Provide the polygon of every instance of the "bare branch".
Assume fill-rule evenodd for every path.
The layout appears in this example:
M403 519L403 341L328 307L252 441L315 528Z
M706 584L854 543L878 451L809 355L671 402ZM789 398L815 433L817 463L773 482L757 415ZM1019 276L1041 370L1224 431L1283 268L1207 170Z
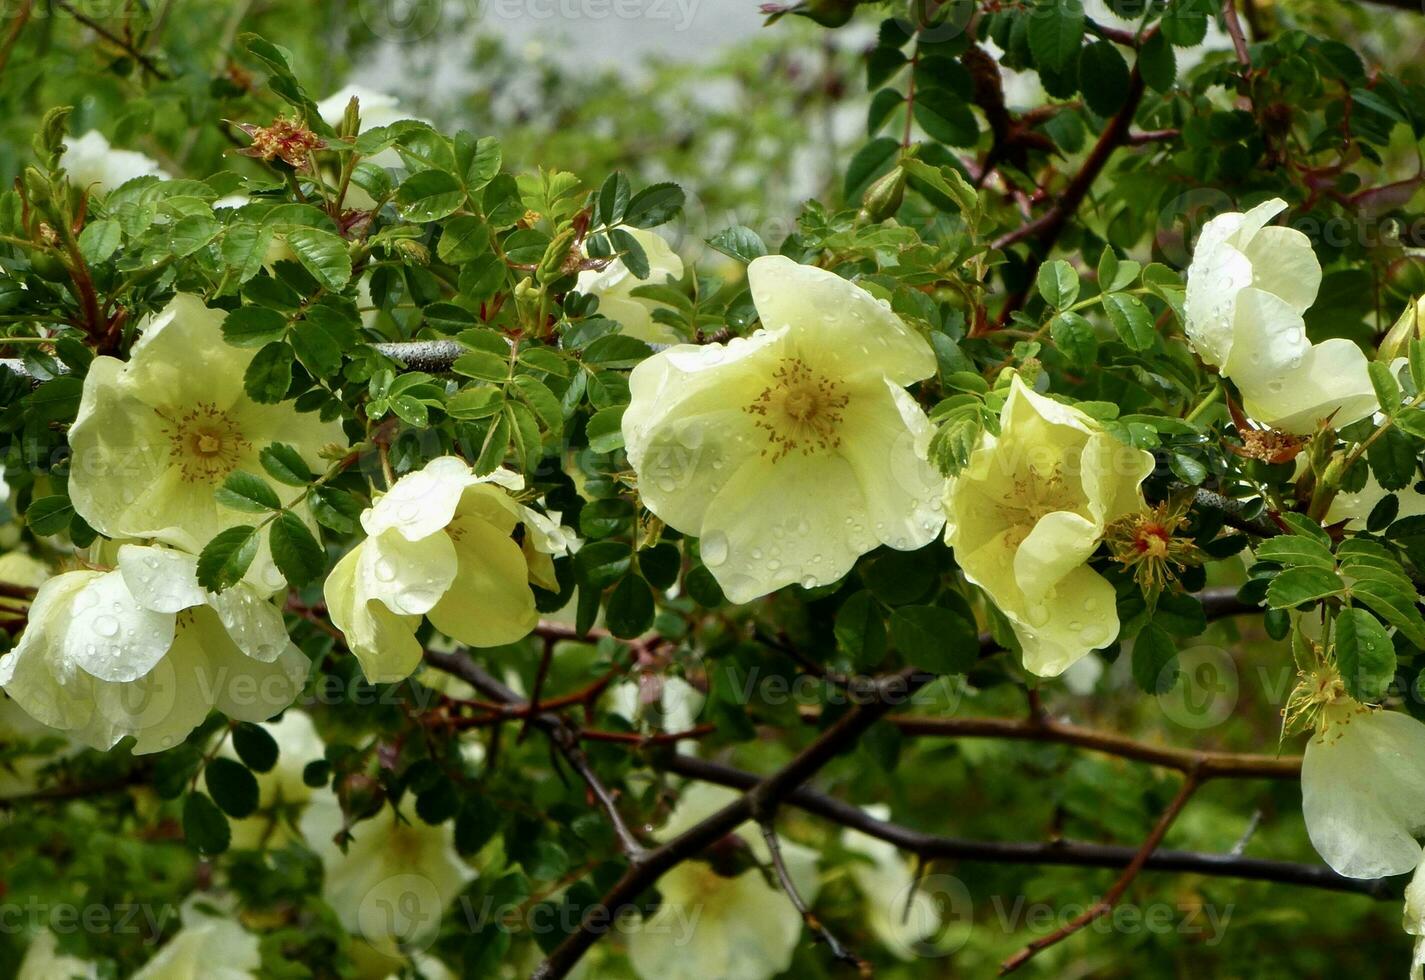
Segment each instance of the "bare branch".
M872 976L870 965L837 939L810 909L801 895L787 868L777 833L771 821L762 821L760 825L761 833L770 853L774 870L782 889L807 926L826 946L836 960L844 962L856 968L861 976Z

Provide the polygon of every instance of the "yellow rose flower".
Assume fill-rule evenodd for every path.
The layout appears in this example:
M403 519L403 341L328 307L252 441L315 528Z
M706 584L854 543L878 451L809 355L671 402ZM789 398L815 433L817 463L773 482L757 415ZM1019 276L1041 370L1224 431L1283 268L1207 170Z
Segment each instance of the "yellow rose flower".
M1323 708L1321 720L1306 746L1301 769L1302 811L1310 839L1317 852L1338 874L1354 878L1376 878L1410 872L1420 862L1421 846L1416 840L1425 830L1425 724L1403 713L1369 708L1343 696Z
M726 980L765 980L788 969L805 924L786 894L767 880L760 868L747 868L730 877L720 874L705 861L691 860L674 867L657 881L662 904L630 931L627 942L628 956L635 973L643 980L699 980L708 976ZM708 784L692 784L685 789L680 802L659 836L670 839L735 800L735 792ZM780 844L787 871L808 904L814 901L819 887L816 851L784 839ZM771 856L758 829L745 825L735 832L760 866L771 868Z
M159 751L181 742L215 707L233 719L257 722L271 718L294 701L304 682L310 662L289 640L279 608L243 582L219 594L206 593L198 584L195 557L175 550L127 545L118 548L118 567L110 572L74 571L51 578L40 587L29 612L29 622L14 649L0 659L0 686L34 719L96 749L107 750L128 734L136 737L135 754Z
M147 323L125 362L108 356L95 358L85 379L80 406L69 436L71 450L69 492L76 511L89 525L109 538L153 539L197 554L218 532L237 524L255 524L264 517L221 506L214 493L234 470L262 471L257 454L273 442L289 443L317 472L324 468L318 450L329 444L347 445L340 423L297 412L290 404L265 405L252 401L243 390L243 376L255 353L226 345L220 332L225 313L208 308L196 295L179 294ZM257 587L271 594L286 584L273 564L265 536L247 577ZM278 496L287 505L302 491L279 485Z
M674 344L684 340L675 329L654 319L653 311L666 306L651 299L633 296L631 292L639 286L658 285L683 278L684 270L683 262L662 237L652 231L623 227L643 247L649 266L649 275L639 280L621 259L616 259L600 270L585 270L579 274L576 286L578 292L598 297L600 314L620 323L624 334L652 344Z
M360 517L368 538L337 563L324 586L329 615L373 684L405 679L420 664L422 648L413 635L420 616L425 615L437 630L462 643L478 647L505 645L527 636L539 621L530 582L557 591L550 550L569 547L569 539L551 531L550 522L518 503L508 491L523 488L522 477L503 470L478 478L463 460L448 455L431 461L421 470L403 476ZM526 526L525 544L534 560L511 538L517 524Z
M242 927L234 915L209 915L191 897L181 910L183 926L148 963L132 975L133 980L255 980L261 967L261 952L259 938Z
M1334 338L1315 345L1307 339L1303 314L1314 303L1322 280L1321 267L1306 236L1294 229L1267 224L1288 205L1275 198L1247 212L1222 214L1209 221L1200 235L1187 276L1185 307L1187 336L1202 359L1232 380L1242 395L1245 413L1263 424L1294 434L1310 434L1328 417L1337 428L1370 415L1379 406L1368 377L1366 355L1349 340Z
M624 439L644 504L668 525L701 539L702 558L732 602L744 603L795 582L809 588L839 580L861 555L882 544L913 551L933 540L944 523L939 501L944 483L925 458L931 427L922 409L903 388L936 372L932 348L883 303L837 274L767 255L751 262L747 278L764 329L725 344L677 345L640 362L630 377L631 402L621 421Z
M321 859L324 867L323 896L344 928L386 956L395 956L412 944L418 946L433 937L448 906L476 875L455 850L453 820L434 826L407 812L402 820L391 807L351 827L352 837L344 852L334 840L344 822L336 796L328 789L317 793L299 823L309 846Z
M980 586L1010 623L1021 644L1025 668L1040 676L1056 676L1091 651L1111 644L1119 630L1113 586L1085 563L1098 547L1108 523L1145 506L1139 487L1154 466L1152 454L1118 443L1080 410L1034 393L1016 375L1002 412L999 436L985 433L965 469L950 482L946 498L946 538L968 580Z

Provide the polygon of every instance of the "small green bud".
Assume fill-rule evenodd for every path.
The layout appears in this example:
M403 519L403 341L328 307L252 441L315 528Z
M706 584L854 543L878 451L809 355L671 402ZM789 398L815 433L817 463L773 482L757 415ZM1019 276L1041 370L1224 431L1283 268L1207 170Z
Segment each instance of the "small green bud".
M898 164L894 169L875 181L866 191L858 217L864 221L878 223L894 216L902 203L906 184L906 171Z
M567 227L554 236L543 255L538 266L536 275L539 282L545 284L560 278L564 273L564 265L571 251L575 237L575 230L571 227Z
M1417 339L1425 339L1425 295L1409 302L1400 316L1382 340L1378 350L1377 359L1384 362L1389 363L1400 357L1408 356L1410 341Z
M69 106L60 106L49 110L42 119L40 126L34 137L32 145L34 152L42 167L47 171L52 171L58 168L63 151L67 120L73 108Z

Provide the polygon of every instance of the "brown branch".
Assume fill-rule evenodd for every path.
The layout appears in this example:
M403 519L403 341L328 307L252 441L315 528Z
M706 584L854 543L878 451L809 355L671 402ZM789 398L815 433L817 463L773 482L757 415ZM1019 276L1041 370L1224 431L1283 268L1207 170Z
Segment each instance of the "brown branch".
M1243 66L1250 66L1250 56L1246 39L1236 8L1236 0L1223 0L1222 9L1222 17L1225 28L1232 41L1237 60Z
M584 911L579 927L554 948L533 975L534 980L551 980L566 976L615 918L669 870L698 853L757 814L766 813L797 790L832 759L847 749L872 725L935 677L909 669L882 679L873 689L858 697L857 702L779 770L749 786L739 798L671 840L646 853L642 863L633 863L597 903Z
M948 718L893 715L886 719L905 735L924 737L971 738L994 738L1070 745L1186 773L1195 772L1201 781L1216 778L1296 779L1300 776L1301 757L1206 751L1154 745L1114 733L1087 728L1045 717L1017 718L987 717ZM808 720L815 720L817 709L807 709L802 716Z
M68 0L54 0L56 6L71 15L75 20L114 45L135 61L147 72L159 80L167 81L172 79L172 75L157 65L150 57L91 18L77 10Z
M760 826L763 838L770 853L774 870L782 889L808 929L824 943L835 959L855 967L862 976L869 977L873 975L870 964L858 956L832 933L809 908L792 878L786 864L775 828L771 822L762 822Z
M539 713L529 712L530 723L546 733L559 753L580 776L609 819L624 854L635 868L641 866L648 852L622 818L612 794L594 770L578 744L578 734L559 716L549 711ZM486 696L509 705L527 708L527 704L513 691L462 653L445 653L427 650L424 657L428 664L464 680Z
M4 40L0 45L0 72L3 72L9 61L10 56L33 12L33 0L21 0L20 5L13 15L13 22Z
M1129 87L1122 108L1109 121L1081 167L1052 205L1041 217L997 239L992 246L1001 250L1019 242L1032 240L1033 246L1025 274L1027 282L1033 282L1038 268L1056 244L1068 222L1075 214L1115 151L1126 142L1131 124L1145 92L1145 84L1139 67L1136 63L1130 75ZM1022 307L1028 296L1027 288L1008 297L999 319L1000 326L1009 322L1011 315Z
M1148 859L1157 848L1168 830L1201 784L1201 780L1196 772L1187 772L1180 788L1128 865L1104 896L1071 921L1047 935L1034 940L1001 964L999 975L1003 976L1017 970L1039 952L1062 941L1110 911L1143 869Z
M958 860L1017 865L1124 868L1135 858L1138 848L1063 840L1040 842L972 840L922 832L873 816L858 806L802 786L787 795L784 802L836 824L892 844L924 861ZM1380 900L1397 900L1396 890L1387 879L1353 879L1338 875L1327 866L1192 851L1157 850L1143 864L1145 871L1182 873L1267 882L1363 895ZM663 771L735 789L748 790L760 780L756 774L725 764L679 753L667 753L654 763Z

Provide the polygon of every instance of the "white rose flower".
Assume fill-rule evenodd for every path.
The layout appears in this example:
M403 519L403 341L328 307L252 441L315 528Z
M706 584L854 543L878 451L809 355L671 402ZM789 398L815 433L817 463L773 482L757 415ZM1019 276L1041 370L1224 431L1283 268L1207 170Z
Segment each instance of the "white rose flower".
M291 704L301 691L310 663L289 640L280 609L243 582L219 594L206 593L198 584L195 557L170 549L124 545L118 549L118 567L110 572L72 571L42 584L30 609L29 623L14 649L0 659L0 685L33 718L94 748L105 751L127 735L136 736L135 754L159 751L179 743L214 707L236 720L263 722Z
M847 830L842 837L847 849L869 860L854 861L846 867L866 901L865 914L871 929L891 953L908 961L917 955L917 943L934 933L941 922L932 896L915 888L915 875L912 867L893 844L854 830ZM868 813L881 820L889 819L889 808L879 805L865 808Z
M420 943L434 934L447 908L476 874L455 851L453 821L433 826L413 815L401 820L390 807L351 828L352 837L344 854L334 839L342 827L342 816L337 798L329 789L317 793L299 823L309 846L321 857L325 870L322 894L347 932L360 937L380 953L397 956L403 944Z
M148 963L133 974L131 980L257 980L261 962L260 942L257 936L247 931L232 917L206 914L191 899L182 910L183 926Z
M726 878L704 861L690 860L676 866L657 881L662 904L628 933L627 948L633 969L642 980L701 980L710 976L724 980L764 980L788 969L805 924L787 896L768 882L762 871L753 867ZM670 839L735 800L736 793L710 784L689 784L659 837ZM806 903L813 903L819 887L815 851L784 839L779 843L788 872ZM745 824L734 833L745 841L757 863L770 868L772 858L758 829Z
M504 469L479 478L462 459L447 455L431 461L421 470L404 475L360 517L368 538L339 561L324 586L330 616L372 683L396 682L408 676L420 664L422 649L413 634L420 616L425 615L436 629L459 642L478 647L506 645L527 636L539 621L530 582L557 591L551 557L539 548L568 546L564 535L554 535L534 521L534 512L518 503L508 491L522 489L523 478ZM524 544L536 558L533 562L511 536L522 522L530 530Z
M1358 532L1366 529L1367 521L1375 506L1391 492L1380 485L1374 474L1368 474L1366 482L1360 491L1352 492L1340 491L1334 498L1323 519L1323 524L1329 526L1345 521L1344 530L1351 532ZM1397 519L1425 514L1425 496L1411 485L1394 492L1398 503Z
M649 266L649 275L639 280L621 259L616 259L600 270L585 270L579 274L576 286L578 292L598 297L600 314L620 323L624 334L651 344L676 344L684 339L675 329L654 319L654 311L667 305L644 297L633 296L632 291L640 286L665 284L682 278L685 269L682 260L662 237L653 231L623 227L643 247Z
M968 580L981 587L1010 623L1021 644L1025 668L1040 676L1056 676L1091 651L1112 643L1119 630L1114 588L1085 562L1097 549L1109 522L1145 507L1139 486L1154 467L1153 455L1117 442L1082 411L1031 391L1017 375L1002 411L999 436L986 432L963 471L950 482L946 497L946 538Z
M1303 315L1316 299L1323 275L1308 238L1294 229L1267 224L1288 205L1275 198L1245 213L1219 214L1203 228L1188 272L1185 307L1187 336L1205 363L1215 366L1239 388L1247 414L1263 424L1295 434L1310 434L1328 417L1336 428L1366 417L1379 408L1367 371L1367 356L1350 341L1338 338L1313 345L1306 337Z
M262 724L278 745L278 761L268 772L254 773L259 789L258 810L247 818L230 819L231 847L236 848L279 847L297 837L293 821L297 811L310 801L314 791L302 778L306 764L323 760L325 747L308 714L291 707L276 721ZM230 738L223 743L220 754L229 758L238 758Z
M1411 980L1421 980L1425 975L1425 859L1422 859L1405 891L1403 914L1403 929L1407 934L1415 937L1410 972Z
M1415 839L1425 832L1425 724L1401 712L1370 709L1343 696L1322 709L1322 721L1305 748L1301 776L1303 814L1312 844L1328 865L1341 875L1354 878L1376 878L1410 872L1420 861L1421 847Z
M70 184L94 194L103 194L141 176L153 176L163 179L172 179L170 175L154 160L138 152L113 148L101 132L93 130L78 138L66 141L62 165L68 174Z
M289 404L266 405L253 402L244 391L242 377L255 352L228 346L220 335L225 313L206 307L198 296L180 293L146 325L127 362L105 356L95 358L85 379L80 406L69 436L72 451L69 490L76 512L96 530L110 538L151 538L197 554L218 532L237 524L255 524L265 518L222 506L214 494L235 469L262 473L258 453L273 442L289 443L319 473L324 467L318 451L329 444L347 445L339 421L321 422L316 415L299 413ZM269 593L285 586L264 537L247 579ZM290 504L302 491L281 485L275 489L284 504Z
M98 980L98 967L94 963L60 952L55 935L48 928L33 936L15 976L15 980Z
M747 278L764 329L725 344L673 346L639 363L630 376L631 402L622 419L623 436L644 504L668 525L701 539L701 556L731 602L744 603L795 582L809 588L837 581L849 571L858 557L881 544L912 551L932 542L945 521L939 501L945 483L926 460L931 424L904 386L933 375L937 365L931 346L871 294L835 274L778 256L763 256L750 263Z

